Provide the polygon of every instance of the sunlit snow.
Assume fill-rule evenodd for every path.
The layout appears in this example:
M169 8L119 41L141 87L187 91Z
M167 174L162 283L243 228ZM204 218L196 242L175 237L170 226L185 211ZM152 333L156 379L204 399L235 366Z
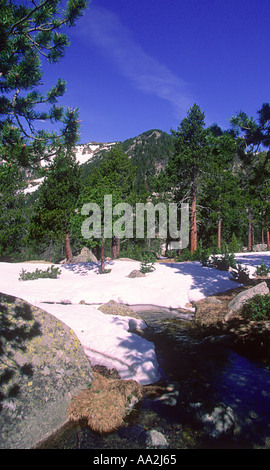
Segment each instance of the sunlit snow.
M142 330L146 326L143 321L129 317L107 315L98 310L99 305L111 300L130 305L146 304L172 308L186 308L192 310L191 302L239 286L239 284L232 280L229 272L220 271L214 268L202 267L199 262L174 263L155 263L155 271L138 278L128 278L129 273L133 270L141 268L138 261L116 260L106 262L106 268L112 272L99 274L100 263L83 263L63 265L56 265L62 270L58 279L43 279L20 281L19 276L22 269L32 273L36 268L44 270L51 265L43 263L0 263L0 291L23 299L45 310L59 319L72 328L80 341L92 365L99 364L110 368L115 367L123 379L133 379L142 384L155 383L160 377L154 345L130 330L136 327ZM236 260L247 267L252 275L264 259L265 264L270 267L270 251L260 253L243 253L236 255Z

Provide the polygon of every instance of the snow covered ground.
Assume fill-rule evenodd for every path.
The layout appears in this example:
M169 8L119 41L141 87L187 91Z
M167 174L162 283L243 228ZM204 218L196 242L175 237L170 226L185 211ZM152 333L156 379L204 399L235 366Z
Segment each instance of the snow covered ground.
M109 274L99 274L99 263L83 263L57 266L62 270L59 279L42 279L27 281L19 281L19 276L22 269L32 273L36 268L46 270L49 264L39 263L0 263L0 292L21 298L49 312L72 328L80 341L92 365L98 364L116 368L123 379L133 379L142 384L154 383L160 378L154 345L129 330L135 326L142 329L146 326L142 321L128 317L106 315L98 310L99 305L111 300L130 305L146 304L172 308L191 308L190 302L239 286L236 282L232 281L229 273L201 266L199 262L156 264L154 271L141 278L129 278L128 275L132 270L140 268L140 263L135 261L118 260L106 262L106 269L112 269ZM252 275L263 260L270 269L270 251L259 253L243 253L236 255L236 260L247 267Z

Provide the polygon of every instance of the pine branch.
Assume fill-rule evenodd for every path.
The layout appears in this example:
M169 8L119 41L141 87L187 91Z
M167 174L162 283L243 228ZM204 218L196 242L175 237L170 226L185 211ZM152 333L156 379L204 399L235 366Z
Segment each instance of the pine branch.
M23 18L16 22L12 27L9 34L13 34L13 32L16 28L17 27L26 21L37 11L42 7L51 2L49 1L51 0L45 0L44 2L39 5L34 7L34 9L30 10L28 14Z

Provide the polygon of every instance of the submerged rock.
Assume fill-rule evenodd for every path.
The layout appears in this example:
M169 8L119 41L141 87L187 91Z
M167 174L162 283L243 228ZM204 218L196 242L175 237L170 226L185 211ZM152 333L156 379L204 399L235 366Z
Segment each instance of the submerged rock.
M234 429L235 425L235 418L234 413L231 407L221 404L216 405L211 411L206 411L201 403L190 404L192 408L195 409L197 418L203 425L209 437L217 439L223 437L232 433Z
M166 449L170 446L169 445L166 438L165 437L162 433L155 430L150 430L145 433L145 444L147 449Z
M202 421L206 427L209 433L210 437L219 438L224 435L231 434L234 428L235 424L235 420L234 413L231 407L221 404L216 406L211 413L207 413L202 416Z
M113 300L110 300L110 301L102 305L97 309L106 314L112 315L116 315L132 317L134 318L141 319L141 316L136 313L132 308L124 304L121 304Z

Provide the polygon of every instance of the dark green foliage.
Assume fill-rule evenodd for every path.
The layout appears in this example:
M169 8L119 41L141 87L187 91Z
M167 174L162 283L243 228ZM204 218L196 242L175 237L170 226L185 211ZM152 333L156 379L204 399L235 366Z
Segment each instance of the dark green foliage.
M236 281L244 284L248 282L250 278L249 277L249 272L248 268L245 267L240 264L236 264L235 269L234 267L232 271L231 269L231 273L232 275L234 280Z
M29 223L30 211L26 206L26 201L24 196L20 191L22 185L20 172L16 166L3 163L0 166L0 257L4 257L15 256L15 253L19 253L22 248L26 243L26 239Z
M155 190L155 176L159 173L161 168L166 164L173 150L173 137L159 130L152 130L142 134L135 139L135 145L128 146L128 141L123 143L123 150L126 151L131 158L133 163L136 168L136 175L134 185L134 187L137 193L143 193Z
M171 181L176 197L176 201L181 201L186 195L190 193L190 187L195 185L196 189L198 184L197 180L201 171L206 170L207 162L207 136L205 128L204 114L198 105L196 103L188 112L187 117L182 120L177 130L172 131L174 139L174 152L169 159L166 171Z
M121 251L119 255L119 257L121 257L128 258L133 260L142 261L144 256L145 251L146 249L148 253L149 247L149 241L145 239L137 239L133 238L135 239L125 239L121 245ZM153 246L153 256L157 251L155 246ZM151 246L153 245L155 240L151 240ZM155 254L155 258L156 260L156 256Z
M270 147L270 103L264 103L257 113L258 116L257 123L253 117L249 118L245 112L241 111L237 115L232 117L230 121L235 131L237 136L241 136L241 137L249 151L250 155L247 154L247 157L252 156L256 152L262 144L265 148Z
M56 157L46 173L46 177L39 191L37 205L34 209L35 213L32 218L29 230L29 241L46 242L49 249L50 244L60 240L63 243L65 236L69 229L69 223L71 215L75 209L75 204L80 193L81 186L80 171L79 165L75 161L74 156L68 154L60 153Z
M9 162L15 162L25 166L33 165L42 159L46 159L55 153L55 149L63 147L70 148L77 140L79 124L77 111L62 108L57 106L57 99L65 93L65 82L61 79L47 92L43 92L42 73L40 56L45 56L50 63L58 62L63 56L68 43L67 35L62 31L64 27L74 26L76 20L82 15L87 3L85 0L69 0L64 9L61 0L26 1L21 4L14 1L0 0L0 52L1 70L0 89L2 94L0 98L0 151L3 159ZM63 128L58 136L54 131L50 132L39 129L39 123L46 121L52 123L63 122Z
M270 319L270 294L261 295L259 294L247 301L244 305L242 309L242 314L244 318L250 321L262 321Z
M148 250L143 252L141 257L140 272L144 273L143 274L151 272L154 270L155 270L154 264L156 260L156 258L154 254L152 252Z
M199 261L205 266L209 266L209 254L221 254L221 260L215 255L214 262L219 268L226 269L233 264L233 260L228 258L217 245L218 220L221 219L221 242L232 253L240 252L247 243L248 222L251 217L255 244L261 242L261 232L269 219L269 182L270 168L269 151L239 156L239 141L233 133L223 131L215 125L207 129L203 127L204 115L196 104L181 125L171 136L158 130L152 130L114 146L111 151L101 155L83 167L83 178L69 150L55 148L54 162L46 172L44 168L27 177L35 178L45 175L45 181L40 190L26 197L19 191L24 175L17 165L4 163L0 168L0 201L1 205L0 228L0 257L13 255L13 259L46 259L56 262L65 257L62 246L65 233L69 228L70 240L75 252L79 252L82 246L96 247L101 246L101 239L84 240L81 233L81 226L84 219L80 212L84 203L96 202L103 212L104 195L112 195L112 207L121 202L127 202L135 207L136 202L171 203L192 201L192 187L196 193L197 234L198 238L197 247L191 254L189 247L181 252L167 253L180 261ZM120 240L120 252L116 255L141 260L142 253L148 245L160 244L166 240L124 239ZM71 111L68 117L62 119L69 121L66 133L67 141L74 141L76 130ZM263 106L259 114L264 124L264 134L263 145L267 144L267 126L264 118L268 108ZM105 240L105 256L111 256L111 240ZM50 101L63 85L59 81L55 90L50 93ZM36 148L37 155L42 155L42 147ZM155 245L154 251L158 254L160 247ZM113 224L121 215L113 216ZM192 140L196 134L199 144ZM136 220L134 216L134 237Z
M261 108L257 111L257 121L253 117L249 118L245 112L239 112L237 116L233 116L230 122L235 130L239 144L242 149L241 158L242 172L241 176L243 189L246 195L246 206L248 209L248 213L253 230L259 232L268 224L270 213L270 189L269 185L270 167L270 107L270 103L264 103Z
M143 274L151 272L155 269L152 262L144 261L142 261L140 267L140 272L144 273Z
M233 252L234 253L240 252L242 250L242 246L239 242L235 234L233 232L231 240L229 244L229 251Z
M226 249L223 251L225 252L220 255L215 255L211 257L210 264L214 267L215 267L219 270L224 271L228 271L230 267L231 268L236 268L235 256Z
M203 244L212 249L217 246L218 239L217 234L219 216L221 219L221 236L223 243L232 244L233 242L232 251L236 252L240 250L241 246L246 245L246 236L248 220L247 217L245 194L241 185L241 181L239 177L233 173L231 169L224 167L220 163L220 174L216 169L216 174L213 173L210 178L205 179L204 186L201 190L199 204L200 204L199 219L203 223L199 224L199 238L203 240ZM237 233L237 242L235 239L235 233Z
M176 254L175 260L178 262L197 261L198 259L198 257L197 252L195 252L191 253L187 247L186 249L182 250L181 254L177 255Z
M80 214L84 204L93 203L98 204L101 211L101 226L103 229L104 223L104 196L111 195L112 209L119 203L128 203L132 204L135 195L133 191L133 185L135 173L135 169L127 155L122 150L121 146L114 146L105 156L98 165L94 166L91 173L83 182L82 189L76 203L77 213L71 217L71 225L72 233L81 244L86 246L93 247L101 245L101 239L97 237L95 238L85 239L81 232L81 226L86 217ZM112 222L114 224L118 217L114 216Z
M201 262L202 266L209 266L210 262L210 260L211 250L208 248L203 246L203 244L201 240L199 240L198 245L196 250L193 254L197 260Z
M145 132L136 137L125 140L121 144L122 150L130 159L135 171L133 185L133 189L138 194L148 193L156 189L156 176L161 170L168 160L169 157L173 150L173 137L165 132L154 129ZM95 166L99 166L102 160L107 154L102 150L89 162L82 165L82 176L85 180L92 172Z
M27 271L23 269L20 273L19 280L25 281L30 280L34 280L42 278L46 278L57 279L60 274L61 274L61 270L57 267L52 266L47 268L48 269L44 271L37 268L34 272L27 272Z
M42 260L48 261L54 263L59 263L65 259L65 249L62 236L60 240L45 238L43 241L38 239L34 240L29 240L29 237L26 237L26 243L22 247L18 255L12 256L12 260L19 262L21 261Z
M209 248L204 248L201 239L198 243L197 249L196 249L192 254L188 248L182 250L181 254L177 255L174 259L178 262L197 261L199 261L204 266L209 266L209 258L211 254L211 252Z
M259 276L267 276L269 272L269 268L266 265L264 261L265 260L262 260L261 265L257 266L256 271L256 275Z

